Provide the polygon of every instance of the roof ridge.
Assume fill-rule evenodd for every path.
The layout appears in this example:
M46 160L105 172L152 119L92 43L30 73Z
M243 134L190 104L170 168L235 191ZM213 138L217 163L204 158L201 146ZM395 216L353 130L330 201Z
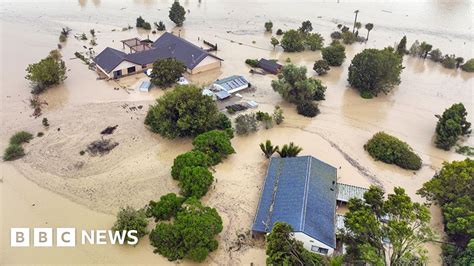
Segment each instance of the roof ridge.
M308 163L306 173L305 182L305 186L303 198L304 198L304 203L302 207L302 211L301 218L300 227L303 232L304 232L306 213L308 196L309 184L309 179L308 181L311 171L311 165L312 159L311 161L312 156L307 156L308 158Z

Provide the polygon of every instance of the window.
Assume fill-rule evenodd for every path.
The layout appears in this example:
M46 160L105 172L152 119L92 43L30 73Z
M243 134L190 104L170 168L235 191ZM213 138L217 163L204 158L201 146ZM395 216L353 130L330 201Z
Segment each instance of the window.
M135 72L136 70L135 66L131 67L130 66L127 70L127 73L130 74Z
M329 251L328 249L319 247L314 245L311 246L311 251L316 252L318 253L327 255Z

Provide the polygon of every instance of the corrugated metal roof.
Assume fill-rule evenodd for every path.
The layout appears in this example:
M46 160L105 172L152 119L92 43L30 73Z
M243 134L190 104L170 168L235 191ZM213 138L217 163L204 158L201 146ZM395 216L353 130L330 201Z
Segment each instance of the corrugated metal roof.
M356 186L346 184L338 183L337 190L337 201L344 202L348 202L350 198L355 198L364 199L363 197L364 193L368 191L368 189Z
M335 168L311 156L300 156L302 157L284 158L273 157L270 162L264 186L257 211L252 230L258 232L271 232L274 222L281 221L290 224L293 228L295 232L302 232L322 242L331 247L335 247L336 178L337 174Z
M213 83L219 85L228 91L233 90L240 87L246 87L250 84L249 83L243 76L236 75L234 75L221 79L217 80Z

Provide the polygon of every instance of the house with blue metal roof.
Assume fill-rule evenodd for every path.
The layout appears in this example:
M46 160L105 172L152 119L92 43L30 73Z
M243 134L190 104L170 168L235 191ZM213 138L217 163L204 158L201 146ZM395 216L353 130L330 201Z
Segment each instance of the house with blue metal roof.
M336 208L337 186L337 169L311 156L296 157L284 158L275 157L271 158L257 210L252 229L252 233L270 233L275 222L285 222L291 225L293 229L293 237L302 242L306 249L313 252L330 255L336 247Z
M95 57L94 60L98 74L110 78L116 78L141 72L152 67L154 62L164 59L173 58L183 63L186 67L189 74L194 74L218 68L220 67L223 60L188 41L171 33L166 32L153 43L143 43L137 39L131 39L123 41L124 47L132 40L140 45L135 45L130 48L131 53L128 54L113 48L108 47Z
M228 77L216 80L212 85L215 90L221 91L225 91L229 94L235 93L242 90L249 88L251 85L245 78L245 77L237 75L233 75Z

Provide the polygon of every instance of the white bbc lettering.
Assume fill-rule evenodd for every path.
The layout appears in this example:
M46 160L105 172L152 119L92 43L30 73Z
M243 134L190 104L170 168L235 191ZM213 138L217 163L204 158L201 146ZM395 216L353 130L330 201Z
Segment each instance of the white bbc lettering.
M105 230L97 230L96 233L96 244L100 245L104 245L107 244L107 231Z
M75 239L76 233L75 228L57 228L56 231L56 246L61 247L75 247L76 243L76 237Z
M86 244L86 239L89 243L90 244L94 244L95 242L95 234L94 236L95 231L93 230L90 231L90 235L87 230L82 230L81 239L82 246Z
M137 230L129 230L128 232L127 230L127 235L128 239L129 239L127 243L130 245L136 245L138 243L138 239L137 234L138 234ZM130 239L133 239L131 242Z
M29 228L11 228L11 232L10 237L11 235L10 243L11 247L28 247L30 243L30 240L29 235L30 231Z

